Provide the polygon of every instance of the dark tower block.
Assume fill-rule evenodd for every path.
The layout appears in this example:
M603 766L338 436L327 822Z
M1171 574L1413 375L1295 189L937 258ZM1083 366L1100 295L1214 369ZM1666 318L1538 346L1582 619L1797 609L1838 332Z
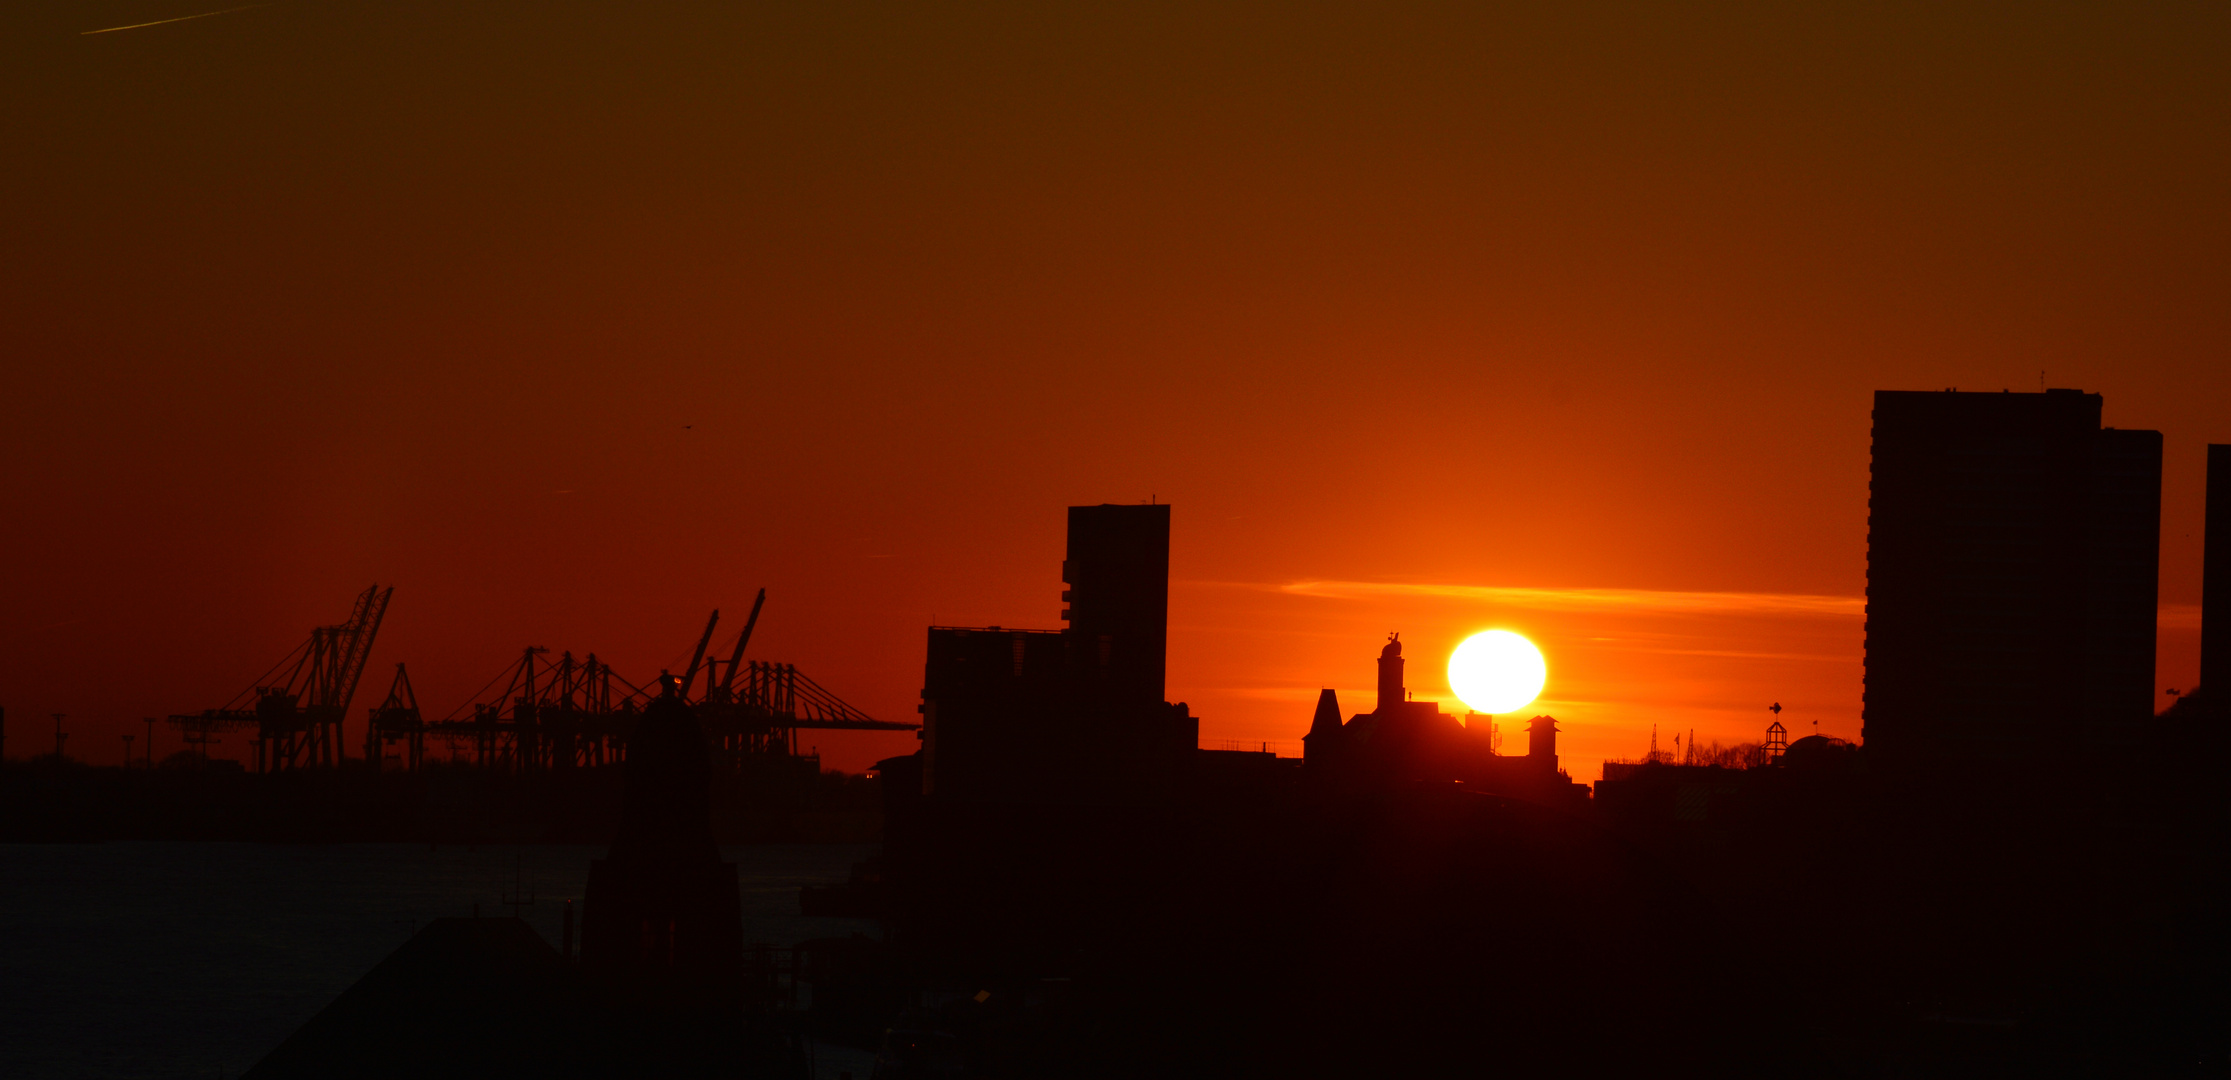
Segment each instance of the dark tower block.
M2051 751L2109 751L2132 743L2151 708L2159 535L2160 437L2154 432L2100 429L2102 398L2069 389L2035 394L1883 391L1875 399L1870 499L1864 723L1869 751L1895 762L2010 763Z
M1063 568L1071 666L1108 702L1126 704L1158 704L1164 701L1168 596L1170 506L1104 505L1068 508L1068 549Z
M1056 632L954 627L930 627L923 690L923 794L938 802L1119 805L1173 799L1198 747L1198 723L1185 705L1164 702L1170 513L1168 505L1101 505L1068 508L1068 546L1063 568L1066 630Z
M2200 685L2216 716L2231 716L2231 445L2209 445L2207 453Z
M2138 737L2142 722L2154 712L2159 609L2159 566L2163 440L2156 431L2105 429L2094 434L2090 499L2084 511L2084 583L2080 646L2083 676L2082 723L2101 726L2100 737L2128 745Z
M742 960L740 894L734 865L720 860L710 824L710 757L704 733L692 710L671 691L647 706L627 746L622 817L608 857L591 862L580 947L584 966L607 977L652 990L664 987L715 994L734 988Z

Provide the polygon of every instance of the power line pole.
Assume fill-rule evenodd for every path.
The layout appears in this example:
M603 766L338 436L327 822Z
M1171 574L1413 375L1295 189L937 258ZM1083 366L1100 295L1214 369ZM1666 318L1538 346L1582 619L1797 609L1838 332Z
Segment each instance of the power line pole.
M52 715L55 722L55 746L54 755L58 765L64 758L64 746L67 736L62 729L62 723L66 714L56 713Z

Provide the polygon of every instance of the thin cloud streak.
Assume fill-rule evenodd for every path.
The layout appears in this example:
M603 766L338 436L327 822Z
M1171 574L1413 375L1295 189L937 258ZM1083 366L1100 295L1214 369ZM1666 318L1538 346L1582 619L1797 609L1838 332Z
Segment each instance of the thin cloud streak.
M1864 615L1864 598L1802 594L1695 592L1626 589L1568 589L1342 581L1303 581L1275 587L1285 594L1335 599L1363 599L1379 597L1427 597L1473 601L1529 610L1568 612L1627 612L1651 614L1721 614L1856 618Z
M1609 651L1640 653L1656 655L1695 656L1732 659L1841 664L1852 663L1860 658L1856 655L1805 654L1728 650L1667 648L1639 646L1608 645L1601 647Z

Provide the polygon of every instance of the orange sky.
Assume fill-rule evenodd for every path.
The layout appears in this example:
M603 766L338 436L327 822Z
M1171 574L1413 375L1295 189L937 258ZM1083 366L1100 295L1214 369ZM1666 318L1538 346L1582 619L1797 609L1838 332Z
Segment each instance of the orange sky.
M1011 7L278 3L235 14L87 38L80 31L198 12L190 3L29 4L2 34L0 281L0 690L14 756L49 746L47 712L68 712L72 753L111 762L138 718L219 704L375 580L398 586L359 706L407 659L426 706L446 713L529 643L598 653L635 678L685 658L708 607L740 616L758 585L771 593L752 654L791 662L875 716L912 718L927 622L1057 627L1063 505L1156 498L1175 505L1170 697L1191 702L1209 739L1298 739L1320 685L1365 708L1377 643L1403 630L1419 696L1446 695L1439 665L1465 631L1504 625L1542 644L1575 777L1663 732L1756 739L1777 699L1792 729L1857 737L1861 633L1847 603L1863 590L1868 407L1875 388L2073 386L2106 394L2107 423L2166 433L2162 685L2185 686L2196 666L2201 445L2230 441L2231 14L2097 5L1571 6L1487 14L1452 5ZM913 745L906 737L810 739L846 769Z

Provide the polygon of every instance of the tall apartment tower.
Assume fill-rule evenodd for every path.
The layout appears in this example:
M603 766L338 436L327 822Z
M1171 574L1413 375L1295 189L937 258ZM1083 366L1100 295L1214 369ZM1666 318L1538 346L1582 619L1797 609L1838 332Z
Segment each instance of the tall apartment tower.
M1136 505L1104 504L1068 507L1066 557L1063 564L1064 602L1072 665L1111 700L1128 704L1162 703L1165 696L1169 555L1171 516L1168 504Z
M1149 802L1169 796L1197 748L1198 724L1185 705L1165 702L1170 514L1168 505L1100 505L1068 507L1068 544L1063 565L1065 631L953 627L929 627L923 698L922 794L944 801L1051 804Z
M1891 763L2015 764L2058 753L2111 752L2132 742L2153 708L2162 446L2160 433L2102 428L2100 395L2056 389L2034 394L1881 391L1874 398L1863 736L1872 756Z
M2231 716L2231 445L2209 445L2207 459L2201 647L2201 685L2217 716Z

